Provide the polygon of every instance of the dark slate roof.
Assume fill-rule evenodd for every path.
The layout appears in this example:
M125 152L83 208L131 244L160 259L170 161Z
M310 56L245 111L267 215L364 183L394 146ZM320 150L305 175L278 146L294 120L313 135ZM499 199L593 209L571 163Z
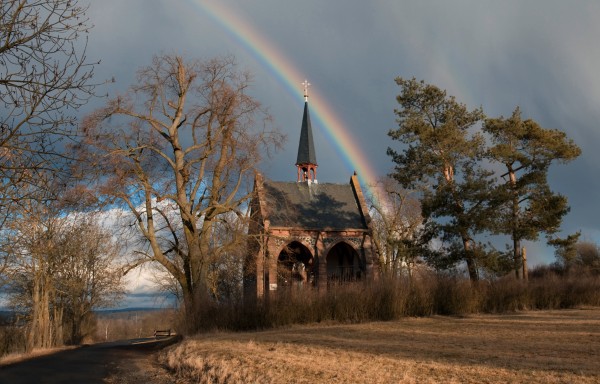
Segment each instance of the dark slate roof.
M299 144L296 165L305 164L312 164L317 165L316 156L313 140L312 129L309 111L307 102L305 102Z
M327 229L332 230L355 229L368 229L360 209L351 184L332 184L328 183L320 184L299 182L278 182L265 180L263 186L264 194L266 201L266 216L270 221L271 227L283 227L309 229Z

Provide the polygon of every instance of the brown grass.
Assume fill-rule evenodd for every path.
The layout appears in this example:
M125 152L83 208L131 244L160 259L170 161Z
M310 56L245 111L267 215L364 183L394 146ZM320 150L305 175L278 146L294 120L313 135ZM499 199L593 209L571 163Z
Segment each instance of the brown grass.
M39 349L35 349L31 352L13 353L5 355L0 358L0 366L12 364L21 362L27 360L42 356L53 354L62 351L77 348L77 346L64 346L60 347Z
M203 383L412 383L493 383L516 382L539 383L600 383L600 308L580 309L523 312L505 315L470 315L462 318L436 316L428 318L407 318L390 322L377 322L347 325L310 325L258 332L204 334L189 338L182 343L162 353L161 360L180 376Z

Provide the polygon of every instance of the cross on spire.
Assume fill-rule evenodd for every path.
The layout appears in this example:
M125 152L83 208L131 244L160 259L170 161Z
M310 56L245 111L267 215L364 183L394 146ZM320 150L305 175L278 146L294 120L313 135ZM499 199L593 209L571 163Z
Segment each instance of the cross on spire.
M308 88L311 84L305 79L305 80L302 84L304 87L304 99L306 103L308 100Z
M304 87L304 99L305 97L304 111L301 128L297 159L296 163L298 174L298 182L302 181L311 183L316 181L316 172L317 164L314 146L309 112L307 100L308 100L308 88L310 84L306 79L302 84Z

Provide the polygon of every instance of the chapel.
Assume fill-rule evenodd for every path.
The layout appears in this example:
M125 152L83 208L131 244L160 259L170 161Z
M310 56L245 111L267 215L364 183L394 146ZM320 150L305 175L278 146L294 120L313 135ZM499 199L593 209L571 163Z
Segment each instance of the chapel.
M372 224L363 193L356 174L351 175L347 184L323 183L317 181L317 163L308 103L308 82L304 81L304 106L296 164L296 181L271 181L259 174L255 176L253 196L250 206L249 251L244 268L244 292L246 297L259 298L275 294L279 291L295 287L312 288L324 290L333 285L375 279L379 276L378 260L372 240Z

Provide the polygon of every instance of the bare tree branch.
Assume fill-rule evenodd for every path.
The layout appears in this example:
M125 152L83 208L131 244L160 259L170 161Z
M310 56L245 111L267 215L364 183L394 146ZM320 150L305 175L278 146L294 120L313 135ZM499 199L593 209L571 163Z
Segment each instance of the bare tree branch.
M227 231L218 231L221 216L231 214L238 215L247 208L254 171L270 148L279 146L283 138L277 131L267 129L268 116L257 101L245 93L251 79L248 74L237 71L234 60L230 57L201 61L188 61L176 56L155 57L151 65L138 71L138 80L126 96L109 100L106 106L87 117L82 127L84 142L78 149L87 175L92 177L99 193L107 198L120 200L136 217L139 233L149 248L148 257L162 266L179 284L187 308L192 310L198 299L217 286L210 277L219 258L233 254L226 249L234 242L239 246L242 242ZM217 237L218 233L227 234L225 238Z

